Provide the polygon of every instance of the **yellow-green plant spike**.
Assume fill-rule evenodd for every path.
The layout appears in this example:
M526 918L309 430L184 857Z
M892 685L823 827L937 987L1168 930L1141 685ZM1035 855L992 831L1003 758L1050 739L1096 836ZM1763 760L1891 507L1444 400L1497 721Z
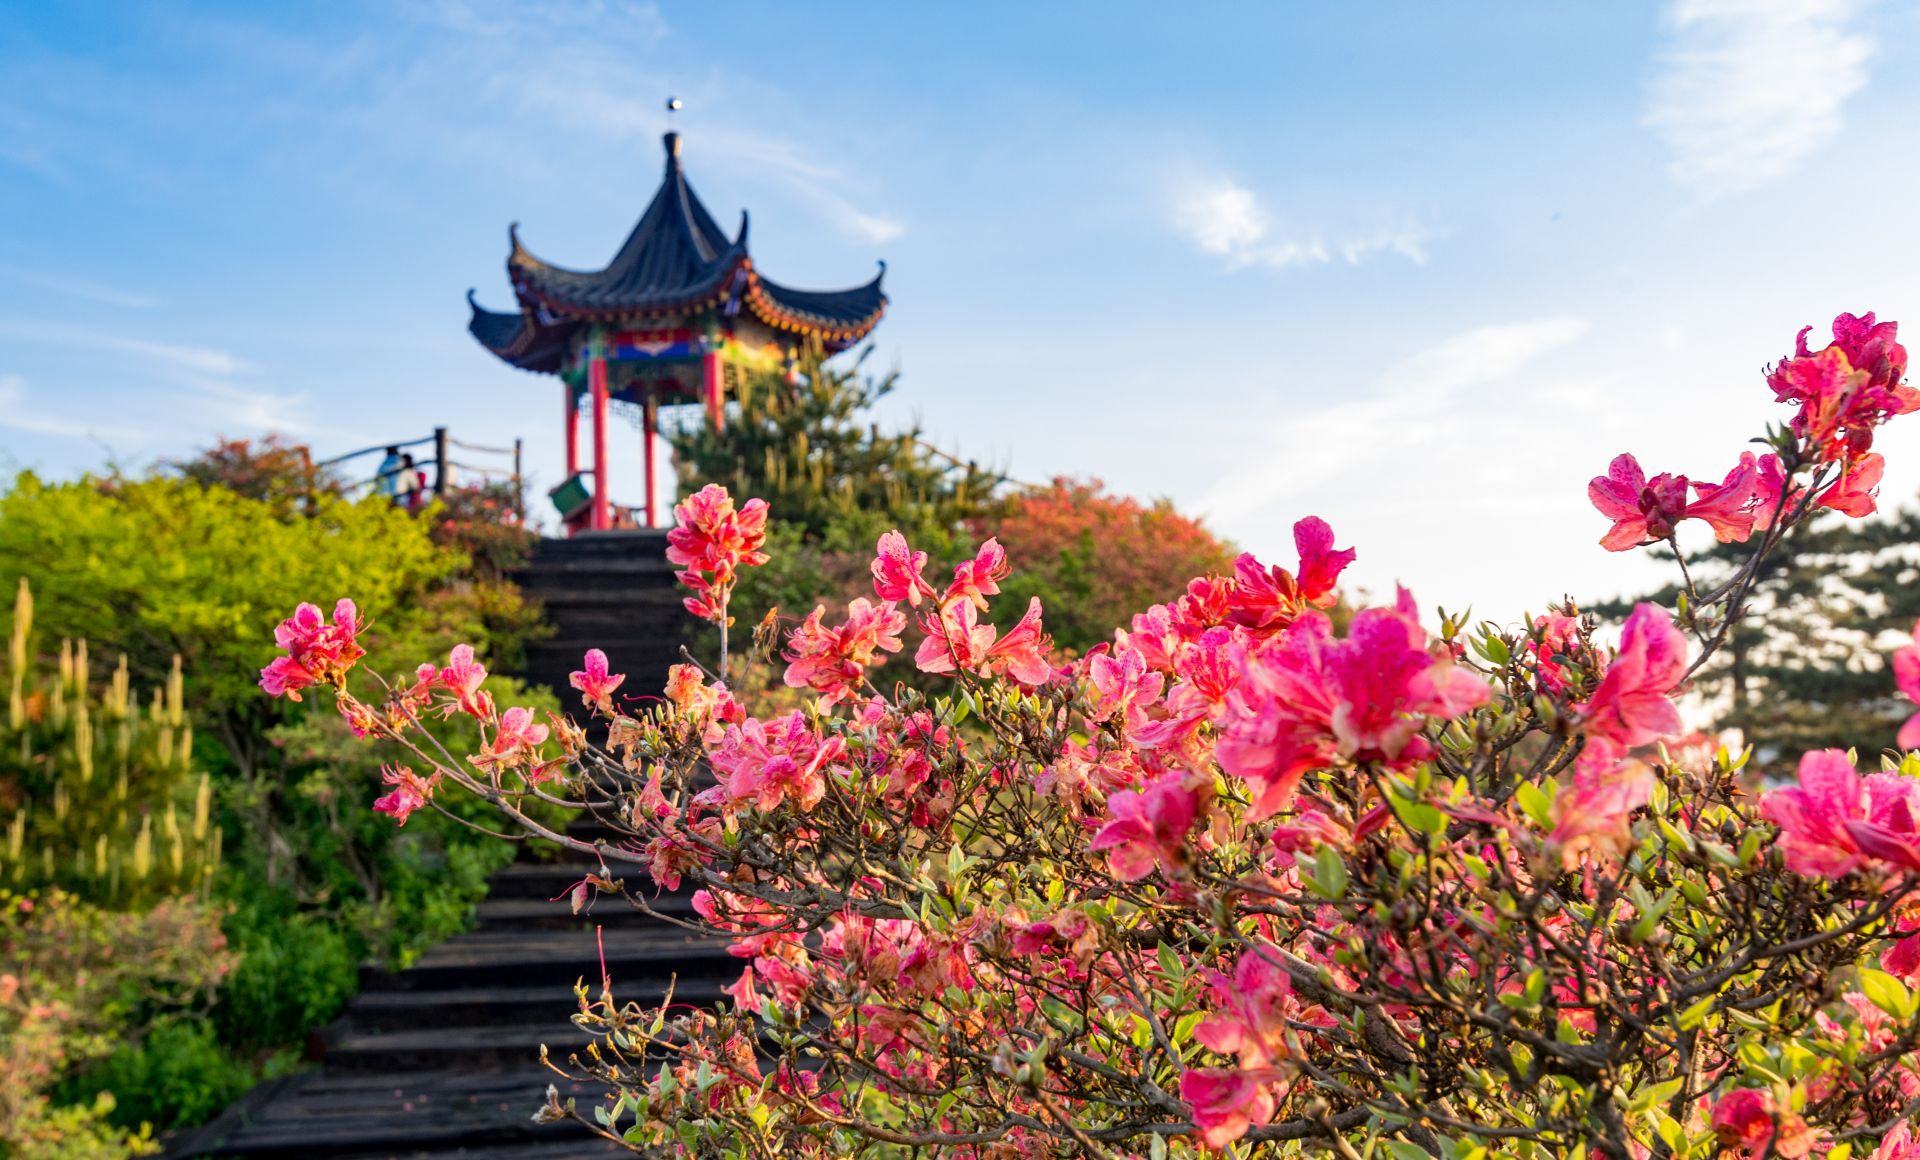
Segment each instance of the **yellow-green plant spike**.
M130 680L128 657L123 653L120 657L110 683L107 706L111 713L117 717L125 717L129 710Z
M177 728L185 723L183 662L180 654L174 654L167 684L168 719L170 724Z
M135 877L144 881L152 868L153 841L151 821L151 815L143 815L140 830L134 844L133 869Z
M74 744L76 760L80 770L83 785L91 783L94 771L93 751L94 739L91 718L84 696L76 701L74 717Z
M205 840L209 824L211 799L211 786L210 775L203 771L200 777L196 792L192 830L192 837L197 844Z

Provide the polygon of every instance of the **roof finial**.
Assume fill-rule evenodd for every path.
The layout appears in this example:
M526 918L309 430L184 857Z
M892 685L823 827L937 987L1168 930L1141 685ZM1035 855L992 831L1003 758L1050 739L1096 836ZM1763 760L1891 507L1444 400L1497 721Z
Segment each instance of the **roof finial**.
M678 97L668 96L666 103L667 118L669 128L663 139L669 167L677 163L679 155L679 134L674 130L675 114L683 107L683 103Z

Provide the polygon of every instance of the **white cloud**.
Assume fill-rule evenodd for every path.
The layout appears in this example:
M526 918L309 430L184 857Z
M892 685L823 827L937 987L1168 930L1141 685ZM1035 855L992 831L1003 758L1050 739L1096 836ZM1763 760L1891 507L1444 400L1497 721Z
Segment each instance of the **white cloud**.
M1649 89L1645 123L1659 135L1672 155L1667 170L1675 180L1710 198L1752 189L1790 174L1810 154L1840 134L1844 103L1865 85L1876 43L1853 25L1861 5L1853 0L1673 0L1663 17L1672 37Z
M301 436L313 435L318 430L307 414L308 400L306 394L280 394L217 380L193 378L189 384L203 396L204 409L226 430L247 429Z
M143 437L143 433L131 428L109 427L34 411L27 405L27 389L25 381L17 375L0 375L0 428L7 428L31 434L67 438L92 438L137 441Z
M1284 454L1262 457L1228 474L1211 489L1199 506L1210 515L1226 523L1245 520L1273 508L1292 496L1422 448L1443 444L1465 431L1471 419L1461 414L1458 398L1465 388L1500 383L1546 354L1579 339L1589 328L1586 319L1559 315L1527 322L1480 327L1454 336L1394 364L1380 378L1371 394L1307 413L1288 413L1279 419L1266 446L1286 448Z
M1206 252L1230 257L1261 241L1267 233L1268 225L1253 193L1227 178L1192 189L1175 207L1175 226Z
M52 274L7 264L0 264L0 274L21 282L71 296L107 305L133 309L149 309L159 305L159 299L149 295L125 290L89 280L60 274Z
M644 83L636 67L670 31L655 5L612 0L539 4L529 13L524 5L485 5L456 0L439 0L418 10L423 19L462 38L462 50L440 63L481 78L474 86L489 98L509 106L530 134L559 124L625 147L648 143L669 126L664 103L669 86ZM689 146L704 157L781 182L810 203L839 231L871 244L895 240L907 231L904 222L861 206L858 196L866 183L817 157L829 145L804 126L783 134L777 126L748 129L724 118L741 103L734 92L702 94L726 82L709 81L679 93L704 111ZM776 91L770 102L777 107L793 104ZM719 218L731 227L733 213L722 211Z
M0 335L24 341L37 341L69 346L112 349L133 354L173 370L219 375L232 375L251 369L251 364L226 351L211 348L156 342L65 323L16 319L0 321Z
M1282 269L1326 264L1338 259L1354 266L1380 254L1395 254L1419 265L1427 260L1426 244L1434 235L1419 227L1402 224L1326 241L1320 237L1291 238L1275 237L1268 218L1255 193L1227 177L1189 185L1174 197L1173 227L1206 253L1224 257L1232 270L1252 266Z

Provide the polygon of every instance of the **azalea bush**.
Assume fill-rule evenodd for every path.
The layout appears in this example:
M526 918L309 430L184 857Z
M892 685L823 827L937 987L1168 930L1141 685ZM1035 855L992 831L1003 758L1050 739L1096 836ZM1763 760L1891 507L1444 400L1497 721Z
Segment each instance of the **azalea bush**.
M607 1089L590 1110L551 1096L542 1117L572 1116L643 1155L1197 1156L1209 1153L1417 1157L1920 1157L1910 1121L1920 1112L1920 755L1813 751L1787 787L1752 785L1739 750L1687 732L1674 700L1746 613L1756 571L1816 510L1871 511L1878 426L1919 406L1892 323L1841 315L1825 348L1799 347L1767 373L1790 417L1714 483L1645 470L1625 454L1591 485L1610 551L1666 544L1683 569L1677 607L1638 606L1613 644L1576 607L1548 606L1518 625L1471 624L1400 593L1337 628L1326 612L1353 552L1317 517L1298 521L1291 569L1242 556L1064 666L1051 649L1041 600L1008 601L1012 561L992 542L936 584L924 553L895 531L878 538L871 590L837 619L816 613L780 643L729 631L733 586L763 555L767 506L708 487L679 507L668 553L692 591L687 608L718 630L709 668L676 667L661 702L642 698L591 652L573 682L606 729L599 747L571 719L498 703L463 654L390 683L355 679L361 612L304 606L282 626L267 691L292 697L323 691L360 730L409 749L374 808L398 822L453 800L482 799L517 827L649 874L600 867L572 899L655 910L659 891L692 890L695 928L727 940L743 971L717 1008L626 1003L617 977L581 986L579 1022L597 1042L555 1069ZM1695 519L1748 555L1719 585L1694 584L1678 529ZM730 691L775 648L805 708L760 716ZM621 840L577 842L531 815L536 804L592 814ZM886 679L886 664L909 647L914 672L942 683L932 696ZM1901 690L1920 696L1920 642L1893 660ZM476 749L440 743L446 717L480 723Z

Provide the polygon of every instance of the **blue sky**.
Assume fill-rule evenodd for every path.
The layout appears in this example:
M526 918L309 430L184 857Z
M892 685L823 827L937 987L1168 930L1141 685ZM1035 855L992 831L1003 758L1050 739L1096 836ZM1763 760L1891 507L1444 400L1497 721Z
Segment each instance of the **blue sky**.
M283 429L327 453L445 425L475 443L524 439L542 484L559 476L558 387L498 364L465 335L464 291L506 308L506 223L548 260L592 268L611 255L658 182L664 96L679 95L688 173L723 222L751 208L756 263L785 283L824 288L860 282L885 258L892 304L875 359L904 371L891 413L919 416L942 444L1028 479L1095 474L1120 491L1171 497L1244 546L1286 564L1293 520L1318 513L1361 552L1353 575L1378 594L1405 580L1421 598L1507 618L1562 592L1608 593L1647 579L1645 564L1604 554L1583 485L1622 449L1659 468L1718 478L1772 410L1758 372L1806 325L1847 309L1920 319L1915 183L1920 171L1920 9L1883 0L1681 0L1660 4L1542 4L956 5L442 3L0 6L0 464L60 475L181 455L214 437ZM1887 434L1888 500L1920 489L1920 430ZM616 492L638 497L637 448L613 468Z

